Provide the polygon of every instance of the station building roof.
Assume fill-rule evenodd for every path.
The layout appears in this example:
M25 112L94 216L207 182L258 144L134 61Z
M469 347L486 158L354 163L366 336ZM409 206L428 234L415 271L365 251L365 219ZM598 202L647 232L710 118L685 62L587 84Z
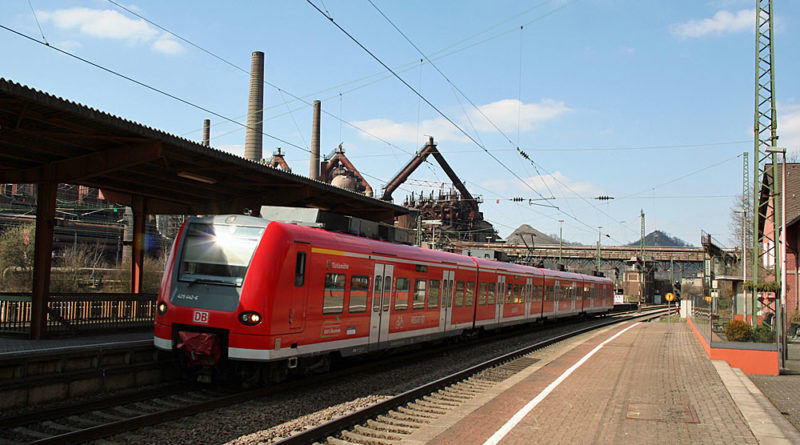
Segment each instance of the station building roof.
M130 206L134 196L145 198L148 214L209 214L242 213L246 208L258 212L262 205L297 207L313 207L375 221L386 221L409 212L404 207L369 197L246 159L58 97L0 78L0 183L71 183L100 188L108 200Z

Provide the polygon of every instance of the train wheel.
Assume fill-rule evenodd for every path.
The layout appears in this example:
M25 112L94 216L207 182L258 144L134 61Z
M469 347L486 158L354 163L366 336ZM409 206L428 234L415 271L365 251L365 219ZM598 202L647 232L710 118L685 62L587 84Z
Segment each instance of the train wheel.
M262 382L265 384L270 384L279 383L285 380L288 376L289 372L288 363L285 361L280 361L278 362L271 362L266 364L262 374Z
M263 368L260 364L246 363L247 364L242 364L239 370L239 379L243 388L251 388L258 387L262 381Z

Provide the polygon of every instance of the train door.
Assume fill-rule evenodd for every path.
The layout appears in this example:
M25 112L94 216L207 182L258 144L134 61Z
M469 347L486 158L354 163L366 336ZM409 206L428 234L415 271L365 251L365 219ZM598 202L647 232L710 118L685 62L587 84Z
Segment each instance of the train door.
M390 317L391 296L393 275L393 265L377 264L376 262L373 277L373 293L371 319L370 340L370 345L375 345L387 340L389 327Z
M441 305L440 314L440 320L439 324L443 331L447 331L452 321L452 309L454 286L454 271L443 270L442 287Z
M554 289L554 303L553 305L554 315L558 313L559 312L559 308L561 297L561 292L560 281L556 279Z
M309 266L309 246L301 243L294 243L297 249L295 261L295 277L288 322L289 329L293 331L299 331L303 330L306 316L305 312L306 308L308 293L308 280L307 275L310 270Z
M505 283L505 279L506 277L502 275L498 275L496 302L497 302L495 319L498 324L502 319L504 305L506 292Z
M531 313L531 302L532 296L533 278L527 278L525 286L523 289L523 297L525 304L525 309L524 313L526 319L530 317Z
M576 312L576 303L578 292L578 283L574 281L570 283L569 287L570 305L571 309L569 309L573 312Z

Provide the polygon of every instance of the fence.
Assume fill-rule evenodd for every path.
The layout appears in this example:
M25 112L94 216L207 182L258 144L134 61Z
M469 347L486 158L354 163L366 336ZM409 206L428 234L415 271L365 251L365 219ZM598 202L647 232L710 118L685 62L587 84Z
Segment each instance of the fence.
M147 328L153 325L155 310L156 294L94 293L61 293L49 296L46 313L46 330L48 335L61 335L135 328ZM25 335L30 334L32 305L31 293L0 293L0 334L12 334Z

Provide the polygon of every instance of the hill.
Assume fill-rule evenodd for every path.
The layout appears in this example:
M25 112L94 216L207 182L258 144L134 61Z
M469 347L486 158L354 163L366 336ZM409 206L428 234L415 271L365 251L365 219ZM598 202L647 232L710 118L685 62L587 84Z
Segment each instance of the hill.
M507 244L526 244L530 245L533 238L533 245L558 245L560 240L554 239L526 224L524 224L515 229L506 239Z
M692 245L676 237L673 237L662 231L656 230L645 236L645 245L649 247L692 247ZM636 240L636 241L626 244L625 247L635 247L640 245L640 240Z

